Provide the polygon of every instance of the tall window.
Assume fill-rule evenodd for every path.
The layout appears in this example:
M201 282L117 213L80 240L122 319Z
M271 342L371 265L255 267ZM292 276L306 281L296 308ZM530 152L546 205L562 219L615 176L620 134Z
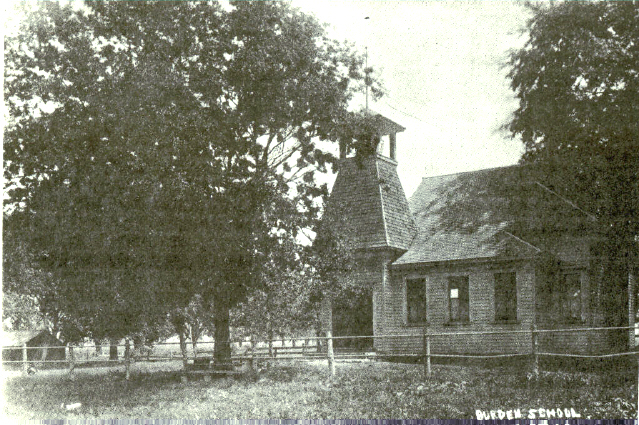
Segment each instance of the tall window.
M560 314L566 321L581 321L581 281L579 273L567 273L563 275L561 289L558 294L559 302L555 304L560 310Z
M424 278L418 279L406 279L407 317L407 324L418 324L426 322L426 287Z
M495 283L495 320L517 320L517 302L516 279L516 272L505 272L503 273L496 273L494 277Z
M469 293L468 288L469 276L451 276L448 278L449 290L450 321L457 322L469 322Z

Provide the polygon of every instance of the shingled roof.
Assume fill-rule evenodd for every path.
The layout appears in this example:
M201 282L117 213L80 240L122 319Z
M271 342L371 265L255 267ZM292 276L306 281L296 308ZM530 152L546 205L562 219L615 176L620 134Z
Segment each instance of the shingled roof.
M327 215L340 218L338 224L352 249L385 248L408 249L417 231L415 222L411 214L406 197L397 173L397 163L389 158L379 155L363 159L349 158L341 160L339 172L332 190L327 209Z
M540 248L526 238L529 234L561 231L580 226L591 217L537 181L529 167L511 166L449 175L424 178L410 201L410 207L419 229L417 237L413 240L410 249L394 262L395 266L441 262L445 261L489 258L496 259L529 258L539 252Z

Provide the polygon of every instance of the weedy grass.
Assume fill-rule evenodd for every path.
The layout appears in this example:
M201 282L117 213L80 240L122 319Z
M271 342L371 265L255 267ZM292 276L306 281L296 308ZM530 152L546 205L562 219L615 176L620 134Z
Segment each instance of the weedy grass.
M175 362L136 367L129 381L125 380L122 368L101 368L102 373L79 371L74 382L64 373L39 373L33 376L12 376L4 380L5 405L3 414L17 419L82 418L245 418L475 418L475 410L496 410L552 408L572 408L584 418L633 418L636 413L636 369L603 373L541 372L538 377L529 374L527 367L508 367L484 368L473 366L435 365L431 377L424 379L422 366L416 365L380 362L338 363L336 377L328 380L325 362L318 361L309 363L298 362L280 363L258 374L221 378L206 383L203 379L182 383ZM81 407L68 411L65 405L81 402Z

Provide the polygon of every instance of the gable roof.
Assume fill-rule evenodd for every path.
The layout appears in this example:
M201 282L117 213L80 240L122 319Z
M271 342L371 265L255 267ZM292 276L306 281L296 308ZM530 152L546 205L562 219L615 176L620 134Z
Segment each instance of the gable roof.
M21 346L44 333L50 334L49 330L43 329L38 330L12 331L3 331L1 338L1 345L5 347L17 347Z
M363 159L349 158L340 160L340 168L329 199L326 215L339 218L336 225L341 227L340 232L345 235L349 245L353 249L380 248L395 248L404 250L408 249L417 231L415 222L410 212L409 205L397 173L397 162L381 155L377 155Z
M500 259L529 258L541 250L525 238L528 234L563 231L581 227L592 217L537 181L528 166L510 166L449 175L424 178L410 201L410 207L420 231L409 249L393 265L403 265L486 258Z

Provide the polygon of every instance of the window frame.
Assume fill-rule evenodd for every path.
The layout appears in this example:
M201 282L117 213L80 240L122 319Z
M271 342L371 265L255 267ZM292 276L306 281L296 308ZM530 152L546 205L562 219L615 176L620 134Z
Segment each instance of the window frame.
M470 306L470 275L466 274L460 275L451 275L447 276L447 289L448 313L449 323L454 324L466 324L471 323ZM453 299L459 300L458 311L459 318L453 318ZM464 280L465 292L460 290L460 286L453 286L453 282L458 281L456 285L463 279ZM465 315L462 318L462 301L465 301ZM457 297L452 298L452 290L457 288ZM465 300L463 296L465 293Z
M423 276L412 276L404 278L404 315L404 324L407 326L422 326L428 323L427 319L428 309L427 278ZM422 296L423 306L423 316L421 321L415 321L411 320L410 308L411 300L409 290L409 282L415 282L420 280L423 290Z
M494 297L493 302L494 312L494 322L499 323L518 323L519 318L518 313L518 298L517 270L507 270L502 270L493 272L493 283ZM511 316L507 317L503 317L498 310L498 293L498 287L503 287L503 285L498 285L498 275L511 275L513 278L513 282L512 292L514 296L514 301L508 301L508 304L512 303L514 304L508 306L507 311L510 310Z
M553 307L555 310L555 314L559 322L569 324L580 324L584 323L584 309L583 290L583 283L582 270L576 269L565 269L560 272L559 290L553 293ZM576 317L573 313L573 307L574 295L571 295L572 290L569 288L577 289L578 298L577 299L578 304ZM576 285L568 287L567 276L576 276Z

